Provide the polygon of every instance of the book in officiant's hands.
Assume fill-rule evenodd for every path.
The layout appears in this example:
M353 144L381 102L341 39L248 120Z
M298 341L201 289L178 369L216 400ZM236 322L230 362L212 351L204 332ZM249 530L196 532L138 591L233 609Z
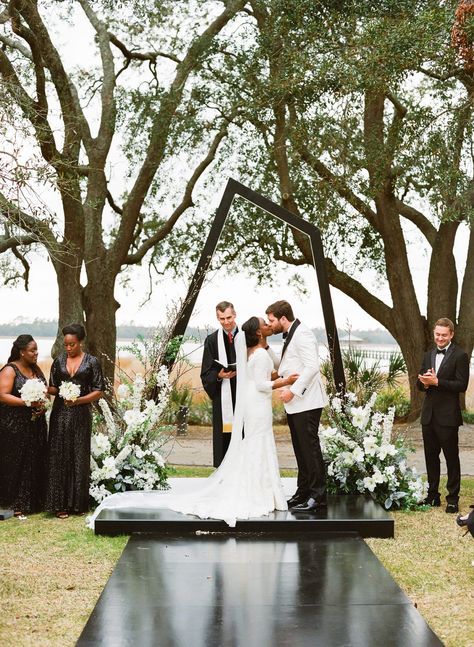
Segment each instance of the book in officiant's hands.
M225 373L226 372L232 372L236 371L237 365L236 367L236 363L231 363L227 365L225 365L218 360L214 359L214 363L218 366L219 369L223 369Z

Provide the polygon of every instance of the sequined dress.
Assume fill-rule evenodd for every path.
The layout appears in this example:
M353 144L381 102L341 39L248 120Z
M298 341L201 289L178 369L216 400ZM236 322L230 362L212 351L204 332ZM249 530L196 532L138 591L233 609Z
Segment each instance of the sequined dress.
M90 403L67 408L62 397L56 395L54 402L50 420L48 443L48 475L46 501L46 510L54 512L62 511L79 513L89 510L90 452L92 419ZM77 371L71 378L66 365L67 355L63 354L54 360L51 368L50 385L59 388L63 382L72 382L80 386L80 397L84 396L94 391L104 391L104 381L99 360L86 352Z
M46 452L47 430L46 420L44 415L32 421L32 410L28 407L14 407L0 402L0 507L28 513L38 512L44 510L44 501L46 474ZM20 398L20 390L28 379L14 363L6 364L15 370L15 378L11 394Z

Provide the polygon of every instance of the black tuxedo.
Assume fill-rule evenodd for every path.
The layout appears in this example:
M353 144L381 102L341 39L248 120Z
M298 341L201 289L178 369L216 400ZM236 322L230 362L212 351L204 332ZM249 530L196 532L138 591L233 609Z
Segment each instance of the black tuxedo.
M228 364L229 363L234 363L236 359L235 346L229 342L228 338L223 329L219 329L210 334L205 340L204 345L200 376L204 389L212 400L213 418L213 463L215 467L219 466L226 452L230 442L231 433L223 433L221 399L222 380L218 379L218 375L220 368L214 361L218 356L218 334L223 335ZM236 377L230 379L233 406L235 407L236 387Z
M458 443L458 429L462 422L459 394L466 391L469 380L469 357L457 344L451 343L437 371L438 385L427 388L418 380L418 388L426 393L422 408L421 419L426 464L429 487L428 498L435 498L439 497L440 462L439 457L442 449L446 461L448 478L447 487L448 491L447 502L457 504L459 496L460 482L460 467ZM424 374L427 370L436 366L436 348L425 353L420 374Z

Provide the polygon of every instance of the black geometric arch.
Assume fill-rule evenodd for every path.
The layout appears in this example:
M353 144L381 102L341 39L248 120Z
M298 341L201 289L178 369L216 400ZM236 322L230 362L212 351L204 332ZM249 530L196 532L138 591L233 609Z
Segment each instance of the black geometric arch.
M316 270L318 284L335 383L339 390L344 388L345 382L341 353L326 269L321 236L318 228L233 179L229 178L200 258L181 311L173 331L172 337L184 335L206 275L209 268L227 217L230 211L234 197L239 196L308 236L312 252L314 266Z

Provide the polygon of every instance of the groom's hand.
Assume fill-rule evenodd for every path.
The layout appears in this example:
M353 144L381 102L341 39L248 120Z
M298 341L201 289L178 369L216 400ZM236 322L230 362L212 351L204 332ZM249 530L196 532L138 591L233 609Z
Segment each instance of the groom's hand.
M279 397L282 402L287 403L291 401L293 399L294 395L289 389L282 389L279 393Z

